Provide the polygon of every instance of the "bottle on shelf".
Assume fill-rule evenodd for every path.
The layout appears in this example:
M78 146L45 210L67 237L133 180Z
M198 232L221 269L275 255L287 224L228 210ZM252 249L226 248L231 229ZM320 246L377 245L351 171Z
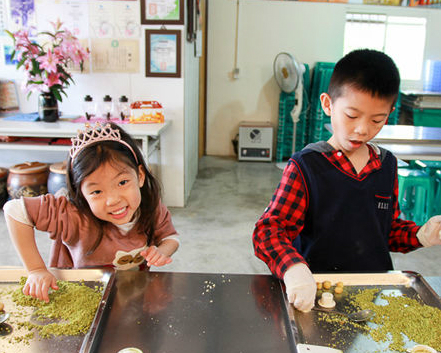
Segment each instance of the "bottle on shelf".
M109 121L110 121L112 116L114 112L114 108L113 104L112 99L109 95L105 95L103 99L101 110L101 116Z
M84 98L83 105L83 111L85 116L88 121L95 117L96 113L96 106L94 101L93 103L93 99L90 95L86 95Z
M118 110L119 116L123 121L129 118L131 112L130 107L130 105L128 99L125 95L124 95L119 98Z

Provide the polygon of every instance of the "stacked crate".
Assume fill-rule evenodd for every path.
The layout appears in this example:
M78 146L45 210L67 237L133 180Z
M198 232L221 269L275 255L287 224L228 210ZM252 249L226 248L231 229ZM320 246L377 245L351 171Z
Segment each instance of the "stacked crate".
M421 93L417 92L403 91L402 98L400 119L405 124L418 126L441 127L441 93L433 93L427 92Z
M401 103L402 95L400 91L397 98L397 101L395 105L395 109L389 116L387 124L390 125L397 125L399 121L399 117L401 108Z
M330 132L326 130L325 125L326 124L330 123L330 119L324 112L321 107L320 97L321 93L327 92L330 80L334 69L335 63L323 62L318 62L313 71L310 101L310 108L308 118L308 140L310 143L322 140L327 140L331 136Z

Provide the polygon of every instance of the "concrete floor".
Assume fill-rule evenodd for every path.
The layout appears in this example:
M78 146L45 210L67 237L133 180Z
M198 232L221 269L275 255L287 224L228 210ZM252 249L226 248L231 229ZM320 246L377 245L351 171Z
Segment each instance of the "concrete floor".
M186 207L182 208L169 208L173 216L173 222L181 237L181 247L173 257L173 261L170 265L153 270L160 271L223 273L270 273L265 264L254 256L251 240L251 236L255 223L267 205L280 179L282 171L276 168L274 163L246 162L238 162L234 159L208 156L201 158L199 172ZM421 273L424 276L441 276L441 246L431 248L421 249L408 254L392 254L396 270L409 270ZM22 265L8 237L3 215L0 216L0 265ZM37 243L44 259L48 258L50 242L45 233L37 232Z

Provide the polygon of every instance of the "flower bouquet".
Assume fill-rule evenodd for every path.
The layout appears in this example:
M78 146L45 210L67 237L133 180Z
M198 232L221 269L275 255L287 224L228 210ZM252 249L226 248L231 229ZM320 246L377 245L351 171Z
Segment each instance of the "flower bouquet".
M15 48L11 56L17 60L17 69L24 68L26 72L27 76L23 83L22 87L28 94L28 98L32 93L36 92L41 93L39 103L41 108L42 101L46 100L49 106L51 101L57 106L57 101L62 101L62 97L61 93L67 97L65 90L70 84L74 82L71 75L68 71L75 66L79 66L82 72L84 62L89 56L88 50L82 47L77 38L68 30L62 27L62 23L59 20L52 24L54 29L53 32L41 32L37 33L38 43L30 40L28 29L21 29L14 33L6 31L13 38ZM58 107L49 109L56 110L58 120ZM44 120L40 113L40 118Z

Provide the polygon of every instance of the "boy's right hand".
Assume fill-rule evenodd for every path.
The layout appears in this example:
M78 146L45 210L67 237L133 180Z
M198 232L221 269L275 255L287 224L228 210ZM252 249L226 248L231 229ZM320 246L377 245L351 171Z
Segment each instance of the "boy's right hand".
M288 301L293 304L295 308L301 311L306 312L310 311L314 307L317 287L316 283L310 270L304 263L297 263L289 268L285 273L284 279Z
M46 269L40 269L36 270L30 271L25 285L23 288L23 294L28 295L48 303L49 301L49 297L48 292L51 287L54 290L58 290L59 288L56 283L56 278Z

